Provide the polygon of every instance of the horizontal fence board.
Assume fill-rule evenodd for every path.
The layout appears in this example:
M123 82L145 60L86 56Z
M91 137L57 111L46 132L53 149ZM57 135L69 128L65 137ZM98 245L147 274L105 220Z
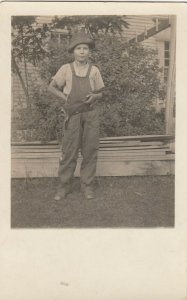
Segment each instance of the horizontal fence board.
M106 151L101 150L98 152L98 156L120 156L133 155L137 156L142 155L162 155L167 153L166 149L153 149L148 151L141 149L143 150L132 150L126 151L116 150L110 151L112 150L104 150ZM59 157L57 156L61 155L61 151L55 152L28 152L28 153L26 152L12 153L12 158L21 157ZM169 150L168 151L169 153Z
M167 140L173 139L173 136L169 135L144 135L140 136L127 136L111 137L104 137L100 139L103 140L128 140L126 141L131 140L136 140L147 141L145 140L149 141L153 141L158 140L158 141Z
M144 141L146 142L142 141L138 140L139 141L123 141L125 140L118 141L120 140L115 141L109 140L111 141L103 140L101 141L100 142L100 146L102 146L102 147L106 145L116 145L116 144L127 146L135 146L154 145L160 146L164 144L164 142L162 141Z
M103 141L107 141L105 140L112 141L117 140L122 141L120 140L127 141L156 141L154 140L161 141L165 141L174 139L174 137L170 135L140 135L138 136L127 136L109 137L104 137L100 138L100 142ZM40 141L22 142L12 142L11 145L13 146L20 145L18 146L31 145L58 145L58 143L55 139L55 141L45 142Z
M113 157L99 156L98 158L98 162L101 161L126 161L133 160L137 161L146 160L173 160L175 159L175 155L173 154L168 154L166 155L153 155L148 157L147 155L143 156L133 156L125 157L119 156ZM46 163L51 162L59 162L59 157L36 157L38 156L30 158L17 157L13 159L12 160L12 164L17 163L27 163L30 161L32 161L32 163L38 163L38 161L41 161ZM78 160L82 161L82 157L80 156L79 155Z
M97 167L96 176L132 176L136 175L137 176L142 175L140 176L155 175L163 175L174 174L174 161L151 161L145 160L147 161L125 161L115 162L111 161L103 162L98 162ZM26 162L22 164L18 163L16 166L15 162L12 166L12 178L39 177L58 177L58 161L48 161L47 163L40 161L40 163L37 161L36 163L30 162ZM80 166L81 162L79 159L76 167L75 176L78 177L80 176Z
M114 153L118 154L122 152L123 153L139 153L143 152L144 153L148 153L148 154L156 151L157 152L163 153L167 151L168 149L168 147L167 146L160 148L161 147L152 146L154 147L150 147L144 148L146 147L140 147L137 149L136 149L132 147L121 147L115 148L117 147L111 148L101 148L99 149L99 153L103 153L102 152L107 154L110 153ZM61 153L61 150L57 149L36 149L28 150L24 149L20 150L17 149L16 151L13 150L12 152L12 156L21 155L39 155L44 155L57 154Z
M142 159L142 157L146 157L150 159L153 157L166 157L166 159L169 153L169 155L171 154L170 152L167 154L160 153L144 154L146 153L137 154L133 154L129 153L125 154L118 154L120 155L112 154L114 155L110 154L106 155L102 153L100 153L98 154L98 158L114 159L117 158L123 159L130 158L134 159L137 158ZM36 159L34 158L40 159L44 159L57 158L57 159L62 156L61 154L57 154L55 155L29 155L25 156L21 155L12 156L12 160L17 159ZM81 157L81 155L78 156Z
M166 151L167 148L168 150L168 147L167 146L159 147L154 146L140 147L142 146L138 147L126 147L122 146L124 147L112 147L100 148L100 151L107 152L111 151L112 152L142 152L160 151Z
M40 149L44 150L47 149L45 150L52 149L58 149L60 148L59 145L27 145L23 146L12 146L12 150L16 150L14 151L19 150L17 151L35 149L41 150Z
M125 144L127 143L119 142L109 142L105 143L100 143L99 147L100 149L111 148L121 148L121 147L125 149L137 149L137 150L142 148L146 149L153 148L160 148L160 149L168 147L168 143L161 143L141 142L137 144L131 143ZM25 151L36 151L34 150L41 151L52 151L59 150L61 149L61 145L47 146L38 146L34 145L30 146L26 145L28 146L11 146L12 152Z
M59 148L59 146L60 144L56 142L50 144L46 144L32 143L27 142L29 143L11 143L11 148L16 149L22 149L39 148L37 149L44 148L51 148L51 149L55 148ZM111 144L115 144L117 143L127 145L134 146L142 144L149 145L154 145L154 143L141 141L142 140L136 141L126 141L122 139L123 140L106 140L100 141L99 145ZM156 145L161 145L164 143L162 142L158 143L156 140Z

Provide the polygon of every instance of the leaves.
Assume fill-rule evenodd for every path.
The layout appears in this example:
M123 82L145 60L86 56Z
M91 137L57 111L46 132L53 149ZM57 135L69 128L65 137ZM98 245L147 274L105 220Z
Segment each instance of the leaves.
M53 28L61 28L69 30L71 32L79 30L77 29L85 30L91 34L93 36L100 34L109 34L107 33L114 34L118 34L122 33L123 29L124 28L128 28L129 23L125 20L125 16L102 15L91 15L89 16L71 16L59 17L55 17L53 21Z
M26 26L28 27L35 22L36 16L12 16L11 20L11 24L14 29L24 27L22 26Z
M32 26L36 18L32 16L23 17L25 16L17 16L19 17L14 16L12 19L12 24L13 28L12 33L12 52L15 58L21 61L25 60L35 65L45 57L49 54L46 48L46 45L49 34L49 27L45 24L40 28L34 27Z

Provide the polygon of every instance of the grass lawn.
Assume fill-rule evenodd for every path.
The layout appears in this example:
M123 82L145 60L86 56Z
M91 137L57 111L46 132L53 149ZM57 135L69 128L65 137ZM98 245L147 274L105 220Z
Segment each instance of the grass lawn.
M12 179L11 198L11 227L14 228L104 228L109 228L146 227L174 227L174 176L142 176L138 177L134 176L132 177L101 177L96 178L95 188L97 196L95 200L85 200L80 191L79 179L75 178L73 183L72 192L65 200L57 202L53 200L54 195L58 184L58 178Z

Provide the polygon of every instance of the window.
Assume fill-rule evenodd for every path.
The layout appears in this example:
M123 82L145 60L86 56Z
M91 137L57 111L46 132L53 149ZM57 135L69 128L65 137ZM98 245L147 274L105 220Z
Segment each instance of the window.
M51 31L51 39L54 40L58 41L58 43L60 43L65 39L67 38L68 34L67 30L63 30L63 29L61 30L55 30Z
M165 83L167 81L168 73L170 58L170 42L166 41L165 40L164 47L164 79Z

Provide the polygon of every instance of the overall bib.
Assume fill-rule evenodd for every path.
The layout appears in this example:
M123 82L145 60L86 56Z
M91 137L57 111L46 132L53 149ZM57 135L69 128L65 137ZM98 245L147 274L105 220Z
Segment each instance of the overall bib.
M97 111L93 109L93 107L88 106L87 111L82 112L71 116L68 122L64 131L63 144L63 155L59 165L59 175L61 182L62 187L70 183L70 182L73 177L77 162L78 154L80 148L82 157L83 158L80 171L81 183L88 186L91 185L95 176L96 171L97 157L97 153L99 146L99 119ZM67 104L73 104L82 101L92 91L89 78L90 73L92 65L89 65L88 70L86 76L82 77L76 75L73 64L70 64L72 72L72 88L67 100Z

